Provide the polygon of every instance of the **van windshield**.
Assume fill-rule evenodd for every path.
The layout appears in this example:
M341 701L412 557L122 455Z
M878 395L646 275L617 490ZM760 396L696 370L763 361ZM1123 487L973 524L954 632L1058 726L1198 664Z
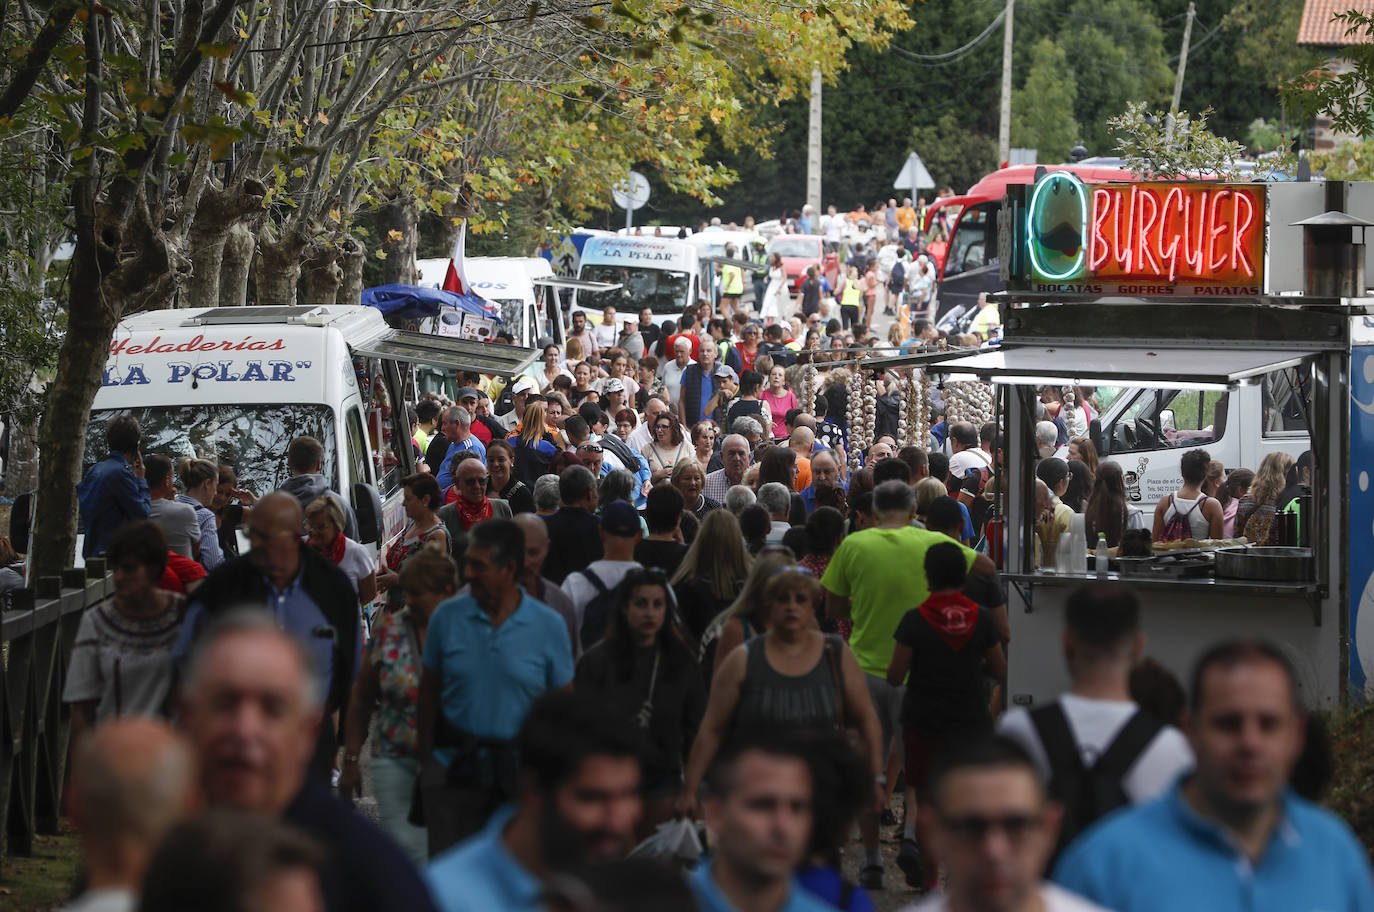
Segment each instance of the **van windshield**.
M337 452L334 415L326 405L314 404L209 405L144 407L124 410L93 411L86 435L85 465L87 469L108 453L104 438L106 423L121 414L131 414L141 423L144 454L162 454L174 461L183 456L207 458L236 467L239 487L260 497L278 488L289 476L284 460L290 440L306 434L320 441L327 455L322 471L331 489L338 490Z
M583 264L579 276L582 280L621 284L622 288L601 292L578 291L577 305L589 310L601 310L609 305L623 311L637 311L647 306L656 314L679 314L687 307L690 282L688 273L668 270L625 267L611 264Z
M769 254L776 253L785 258L814 258L819 259L821 255L821 245L817 239L784 238L775 238L769 243L768 250Z

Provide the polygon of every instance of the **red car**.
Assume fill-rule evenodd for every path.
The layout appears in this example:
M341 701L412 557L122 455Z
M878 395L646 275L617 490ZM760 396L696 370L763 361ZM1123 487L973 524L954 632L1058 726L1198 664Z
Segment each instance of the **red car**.
M773 237L768 243L767 252L770 261L773 253L777 253L781 256L788 279L788 288L791 293L796 294L800 292L800 285L808 266L816 265L818 270L823 268L824 248L824 237L817 235L780 234Z

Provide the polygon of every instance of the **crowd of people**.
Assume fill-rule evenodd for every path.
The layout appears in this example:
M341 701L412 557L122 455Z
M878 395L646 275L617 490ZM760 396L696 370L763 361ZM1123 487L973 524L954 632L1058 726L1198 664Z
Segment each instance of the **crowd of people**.
M673 908L749 912L873 909L870 893L899 876L929 910L1288 909L1298 897L1314 908L1374 910L1368 862L1345 827L1287 786L1304 751L1305 715L1286 654L1259 640L1221 643L1202 656L1187 692L1146 656L1136 599L1126 586L1099 584L1076 592L1065 611L1064 656L1073 688L1043 707L1005 709L1011 633L994 540L1005 454L998 428L955 390L924 389L913 375L871 375L852 354L843 323L812 311L761 326L741 307L727 317L696 308L663 327L648 313L573 317L566 346L546 345L540 365L515 379L463 375L454 401L428 394L407 408L418 471L401 479L406 526L377 556L359 542L358 518L321 472L333 455L311 436L290 442L282 488L254 497L226 464L145 453L137 421L120 416L105 427L109 454L89 471L79 490L87 557L104 556L114 576L114 594L83 615L63 688L75 725L71 812L84 837L86 868L73 909L489 910ZM1092 389L1045 387L1037 427L1037 537L1046 563L1075 511L1114 548L1148 520L1128 497L1122 468L1098 457L1084 431L1097 408ZM1184 486L1155 508L1153 538L1258 534L1303 497L1304 465L1274 453L1253 473L1223 469L1199 449L1183 455ZM704 820L707 852L686 875L661 846ZM368 792L376 799L378 828L346 803ZM884 869L883 840L896 843L898 875ZM923 344L953 343L916 320ZM625 856L646 839L657 859Z

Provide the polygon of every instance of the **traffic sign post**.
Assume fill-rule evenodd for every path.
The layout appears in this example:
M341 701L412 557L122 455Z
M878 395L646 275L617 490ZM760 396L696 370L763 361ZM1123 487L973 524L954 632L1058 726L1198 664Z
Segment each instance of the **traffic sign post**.
M650 186L648 180L643 174L633 170L628 173L627 179L616 184L612 189L613 202L626 211L626 228L628 233L632 227L633 211L644 206L650 196Z

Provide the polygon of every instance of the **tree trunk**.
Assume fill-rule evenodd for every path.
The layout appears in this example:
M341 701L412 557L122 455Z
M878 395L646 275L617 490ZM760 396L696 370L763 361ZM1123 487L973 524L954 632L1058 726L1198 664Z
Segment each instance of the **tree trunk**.
M412 196L399 196L378 208L375 222L376 232L386 256L383 262L383 284L413 284L417 281L415 262L418 247L419 219L418 205Z
M261 210L266 192L265 186L257 179L247 178L225 189L212 182L204 190L199 200L189 234L189 251L193 261L193 273L183 297L186 306L217 306L224 297L242 301L247 279L247 266L241 266L242 271L230 277L225 274L225 256L241 255L241 251L227 252L226 246L232 231L251 215ZM220 288L226 278L241 282L238 287Z
M297 304L297 288L301 275L302 257L307 246L307 239L299 232L291 231L279 239L272 226L267 225L259 232L252 269L252 275L257 295L257 303L263 306L291 306Z
M35 490L37 481L37 444L38 430L35 425L20 422L16 416L11 415L6 418L9 434L9 444L6 456L3 495L11 501L20 494Z
M342 281L339 286L337 303L359 305L363 288L363 270L366 254L365 247L355 237L345 236L339 242L339 256L342 268Z
M314 247L311 255L304 262L302 268L303 285L302 290L303 303L308 306L331 305L336 302L343 277L342 270L338 262L338 252L335 248L321 244Z
M242 306L246 303L247 287L254 254L254 234L248 222L239 222L230 227L224 243L219 288L218 306Z
M72 265L68 324L54 376L48 385L48 396L40 430L41 457L31 540L31 579L57 575L72 562L76 537L77 498L76 489L82 475L86 433L94 396L99 390L113 335L124 301L104 299L112 290L101 279L93 251L83 257L81 240Z

